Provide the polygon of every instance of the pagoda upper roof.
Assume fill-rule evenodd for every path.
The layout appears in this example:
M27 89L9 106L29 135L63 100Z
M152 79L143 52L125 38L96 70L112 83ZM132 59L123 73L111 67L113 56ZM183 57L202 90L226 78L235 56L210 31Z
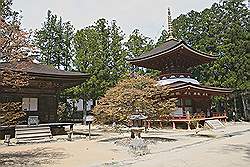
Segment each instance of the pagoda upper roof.
M176 67L180 66L183 67L187 68L196 66L202 64L208 63L216 59L217 57L196 50L187 45L184 41L180 41L175 39L170 39L158 47L157 47L148 52L145 53L138 57L131 59L128 60L131 64L142 67L164 71L165 69L170 67L174 65Z

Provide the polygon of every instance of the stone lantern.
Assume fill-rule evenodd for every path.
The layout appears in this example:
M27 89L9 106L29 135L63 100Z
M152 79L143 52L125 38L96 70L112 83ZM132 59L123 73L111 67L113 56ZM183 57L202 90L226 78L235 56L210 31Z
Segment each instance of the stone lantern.
M144 125L143 121L148 118L146 117L148 116L145 116L141 114L133 114L135 115L131 115L129 118L129 120L133 121L132 122L131 133L131 138L135 138L137 136L139 139L141 136L141 132L146 128L142 125Z

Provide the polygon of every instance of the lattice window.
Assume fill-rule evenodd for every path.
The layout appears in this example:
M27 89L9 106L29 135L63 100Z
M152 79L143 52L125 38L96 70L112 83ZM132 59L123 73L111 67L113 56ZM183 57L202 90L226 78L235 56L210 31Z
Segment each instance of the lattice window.
M38 98L22 98L22 110L25 111L38 111Z

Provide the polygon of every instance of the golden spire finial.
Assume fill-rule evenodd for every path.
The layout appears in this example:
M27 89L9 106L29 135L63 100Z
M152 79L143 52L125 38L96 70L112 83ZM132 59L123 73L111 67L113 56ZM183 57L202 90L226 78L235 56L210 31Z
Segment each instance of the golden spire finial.
M168 29L169 39L172 39L173 37L172 23L171 14L169 6L168 8Z

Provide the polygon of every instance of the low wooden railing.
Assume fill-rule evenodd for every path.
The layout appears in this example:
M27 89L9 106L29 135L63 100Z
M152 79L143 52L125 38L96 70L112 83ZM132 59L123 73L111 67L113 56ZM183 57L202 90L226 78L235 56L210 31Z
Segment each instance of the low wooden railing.
M205 117L207 116L203 113L198 113L191 115L193 114L187 115L186 114L180 115L175 115L161 116L157 119L151 119L149 116L148 119L145 121L164 121L179 120L183 120L198 119L203 119L217 117L225 117L226 119L226 113L223 113L215 112L211 114L211 117Z
M213 114L212 112L212 117L221 117L226 116L226 113L224 113L214 112Z
M157 119L154 119L149 117L148 119L144 120L145 127L151 127L152 122L153 123L155 123L159 124L160 127L163 127L163 122L164 122L168 121L173 123L173 129L175 129L175 123L180 122L188 123L189 128L187 129L190 129L190 127L189 123L193 121L194 120L200 122L198 121L203 121L211 119L218 119L224 121L226 121L227 115L226 117L226 113L223 113L215 112L211 114L211 117L205 117L207 116L203 113L197 113L193 115L184 115L186 114L180 115L174 115L162 116Z

